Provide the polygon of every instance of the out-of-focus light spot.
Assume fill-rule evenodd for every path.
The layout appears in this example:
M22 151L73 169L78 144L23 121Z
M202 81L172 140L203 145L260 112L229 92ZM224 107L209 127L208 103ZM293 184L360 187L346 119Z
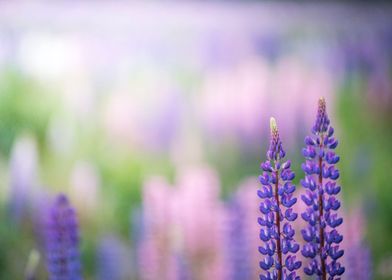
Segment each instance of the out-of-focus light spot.
M82 53L80 45L75 38L63 35L52 35L45 33L33 33L33 32L22 37L20 45L19 58L22 69L31 75L44 80L49 79L60 80L65 76L73 72L78 70L82 63Z

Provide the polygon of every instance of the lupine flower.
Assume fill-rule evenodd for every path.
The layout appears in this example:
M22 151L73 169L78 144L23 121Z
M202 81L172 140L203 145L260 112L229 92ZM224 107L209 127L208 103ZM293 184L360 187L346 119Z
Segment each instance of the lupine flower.
M345 214L345 221L342 230L346 236L350 236L349 240L346 238L342 243L342 248L348 249L344 259L346 266L346 270L345 274L347 279L366 280L373 279L372 274L372 269L371 252L365 239L366 221L363 211L358 205L353 210Z
M260 254L256 249L260 241L259 236L253 233L258 231L260 226L255 222L259 216L258 204L259 202L259 197L255 195L255 185L258 180L254 177L248 177L242 181L225 205L224 226L224 235L225 241L223 251L225 266L225 272L222 279L244 280L257 279L259 276L259 269Z
M144 234L138 247L140 278L146 280L159 278L174 279L188 277L192 279L223 279L224 265L222 252L224 245L222 224L223 208L219 200L220 185L216 174L208 168L188 168L180 172L175 186L171 186L162 179L149 180L143 188L143 214ZM178 262L179 257L187 258L185 263Z
M249 243L246 237L247 233L246 226L246 219L244 206L241 203L240 199L236 196L233 196L229 201L226 209L228 222L227 229L227 245L226 243L228 262L228 272L227 279L238 280L244 280L251 279L252 272L250 258L251 256L249 248Z
M347 258L347 269L348 267L347 273L348 279L365 280L369 280L373 279L372 275L371 252L369 247L364 243L350 247L350 251L348 251Z
M171 229L172 225L172 207L174 194L173 189L163 178L151 178L144 183L143 192L143 198L142 221L140 221L142 225L143 236L140 236L138 247L138 254L139 262L138 267L140 275L140 279L145 280L158 279L156 278L172 279L175 274L175 265L172 259Z
M259 248L259 252L264 255L264 259L260 262L260 266L265 272L259 276L261 280L280 280L285 279L290 280L299 279L295 271L301 267L301 262L297 260L295 254L299 251L299 246L294 239L295 231L291 223L299 216L293 212L292 206L296 203L297 199L293 197L295 186L291 182L295 176L294 172L290 168L290 161L282 162L285 156L275 119L271 118L270 122L271 132L271 140L269 149L267 152L267 161L261 164L263 174L259 177L262 187L258 191L258 195L262 200L259 208L262 215L258 218L258 222L261 226L260 233L260 238L263 243Z
M97 279L102 280L110 279L113 280L117 280L126 279L130 278L130 253L126 243L122 242L117 236L113 235L107 235L100 240L97 252Z
M324 98L320 98L318 104L318 108L316 121L312 129L313 136L306 136L305 141L306 147L302 152L307 161L301 166L306 175L301 183L306 189L306 193L300 197L307 206L306 210L302 213L302 217L309 225L301 231L303 238L306 243L302 249L303 256L310 259L309 265L304 268L304 272L308 275L317 275L319 279L332 279L343 274L345 269L338 260L344 254L344 250L339 248L339 244L343 240L343 236L337 232L337 227L342 224L343 220L336 212L340 207L340 203L336 196L340 192L341 187L337 185L336 181L339 177L339 171L333 166L339 161L339 157L333 151L339 142L333 137L334 132L326 111L326 104Z
M78 280L82 279L81 270L81 266L79 250L79 236L77 218L74 210L71 206L66 196L61 194L56 197L54 202L48 210L47 216L45 218L45 246L48 272L50 280Z
M176 279L179 280L188 280L192 279L189 267L189 265L186 258L183 255L179 254L176 256L177 268L177 272Z
M254 177L250 177L243 180L240 184L236 192L236 197L238 202L243 210L244 217L243 215L242 219L244 219L243 225L244 229L244 242L249 252L246 252L250 267L250 274L249 272L250 279L257 279L258 277L260 268L259 267L260 255L258 250L254 250L255 246L259 244L260 240L258 235L253 234L259 230L259 224L255 222L259 216L259 209L258 205L259 201L259 197L254 195L255 184L258 180Z
M226 268L224 265L224 257L222 253L224 247L223 210L223 205L219 199L220 193L220 185L218 177L216 173L208 167L193 167L180 170L177 181L178 193L178 201L176 215L178 214L179 228L182 233L183 250L189 259L190 269L192 273L192 279L222 279Z

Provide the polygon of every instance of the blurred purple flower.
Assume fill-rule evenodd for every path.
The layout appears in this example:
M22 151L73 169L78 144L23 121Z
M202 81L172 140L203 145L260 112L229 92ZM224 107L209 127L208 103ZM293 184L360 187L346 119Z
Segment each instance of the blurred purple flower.
M179 280L191 280L191 273L189 263L188 261L183 254L179 253L176 257L177 265L177 272L176 279Z
M305 194L300 197L307 206L306 210L302 213L302 217L309 225L301 231L303 238L306 242L302 249L303 256L311 260L309 264L304 268L304 272L308 275L316 275L321 279L332 279L343 274L345 269L338 260L345 252L339 248L339 244L343 240L343 236L336 229L343 221L336 212L340 207L340 203L336 196L342 188L335 183L339 176L339 171L333 166L339 161L339 157L332 150L336 148L338 141L333 137L334 129L330 126L330 122L326 110L325 98L320 98L318 104L317 118L312 130L314 137L306 136L305 141L306 147L302 152L307 161L301 166L306 175L301 184L307 189Z
M241 182L236 193L237 198L239 203L244 211L243 223L245 232L245 241L248 246L249 252L247 253L250 265L251 274L251 279L257 279L259 275L259 262L260 256L258 250L254 250L260 242L259 236L257 234L253 234L259 230L259 226L256 222L259 216L259 208L258 210L259 197L254 195L254 191L257 184L257 178L251 177Z
M370 248L364 243L359 245L351 246L349 251L347 253L347 279L364 280L373 280L372 273L371 255Z
M229 201L225 204L224 225L224 245L223 249L225 268L223 279L254 279L258 278L259 272L259 253L255 248L260 242L258 235L253 234L259 230L259 225L255 222L259 215L259 213L257 205L259 201L258 197L254 195L254 191L257 184L257 178L250 177L241 182Z
M105 280L109 279L114 280L118 280L129 279L130 275L129 266L128 262L130 257L129 250L127 250L127 246L120 240L116 236L108 235L101 239L98 247L97 258L98 263L97 267L98 269L98 279Z
M245 211L247 210L235 194L228 202L226 206L227 217L228 221L226 242L225 246L227 251L227 257L228 261L227 268L227 279L238 280L243 280L252 279L251 275L252 275L250 247L252 244L248 243L246 224L246 215Z
M296 259L296 254L300 248L294 238L295 231L291 223L297 219L297 214L293 212L292 206L298 201L292 196L296 186L291 183L295 176L294 172L290 168L290 161L280 162L285 156L275 119L271 118L270 122L271 132L271 140L269 149L267 153L267 160L260 165L264 173L258 177L262 186L257 195L262 199L259 209L262 216L257 220L261 227L260 232L260 238L263 243L259 248L259 252L266 257L260 263L260 267L266 272L260 275L261 280L285 279L290 280L299 279L295 271L301 267L301 262Z
M54 280L59 280L63 279L72 280L82 280L80 255L79 250L79 232L76 214L65 195L59 194L45 214L44 220L45 250L47 262L47 267L49 275L49 279Z
M356 206L353 210L345 215L345 222L342 229L345 235L351 237L346 239L342 242L342 246L347 252L344 259L347 268L346 273L348 279L365 280L369 280L373 279L372 274L372 258L370 249L365 239L366 221L361 207Z

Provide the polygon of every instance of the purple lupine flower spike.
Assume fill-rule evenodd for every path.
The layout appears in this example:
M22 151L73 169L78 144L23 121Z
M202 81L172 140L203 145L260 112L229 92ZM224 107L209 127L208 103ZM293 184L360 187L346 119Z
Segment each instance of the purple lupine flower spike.
M308 275L317 275L318 279L327 280L338 279L344 273L345 269L338 260L345 252L340 249L339 245L343 239L342 235L338 233L337 228L344 220L336 213L340 206L340 201L336 198L341 188L336 182L339 176L339 171L333 166L339 161L339 157L333 151L336 147L338 142L333 136L334 132L326 111L326 103L324 98L320 98L318 104L318 108L316 121L312 129L313 136L306 136L305 141L306 147L302 152L307 161L301 166L305 173L305 177L300 183L306 188L306 192L301 198L307 207L302 217L309 225L301 231L303 238L306 243L302 249L302 255L310 260L309 266L304 267L304 272Z
M260 280L296 280L300 279L295 272L301 267L301 262L297 260L295 254L299 251L299 246L294 239L295 233L293 226L290 224L299 216L293 212L292 206L296 203L297 199L292 196L296 186L291 183L295 176L294 172L290 168L290 161L282 162L285 156L275 119L271 118L270 122L271 132L271 140L269 149L267 152L267 161L261 164L263 174L259 176L261 187L258 191L258 195L262 200L259 208L262 216L257 219L261 227L260 232L260 238L263 243L259 248L259 251L264 257L259 266L265 271L260 276Z
M246 220L244 219L245 215L245 210L238 197L234 196L228 203L227 209L229 218L228 224L227 241L228 255L229 269L228 278L233 280L246 279L252 279L251 274L250 259L247 241L246 236L246 228L245 226Z
M81 280L81 266L79 250L79 238L77 218L74 210L70 205L66 196L61 194L56 197L54 202L48 210L45 220L45 246L48 272L50 280L60 280L64 279L71 280Z

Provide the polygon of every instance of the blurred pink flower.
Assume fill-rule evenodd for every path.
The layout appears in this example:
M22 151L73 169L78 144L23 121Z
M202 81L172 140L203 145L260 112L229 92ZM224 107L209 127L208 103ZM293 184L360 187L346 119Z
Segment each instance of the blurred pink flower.
M190 260L192 279L222 279L223 267L223 258L222 254L223 238L223 229L221 228L223 216L223 206L219 198L220 194L220 186L217 174L207 167L200 167L180 170L177 181L180 202L179 216L180 226L183 236L185 254Z
M296 141L295 135L302 131L299 127L311 126L309 122L313 119L314 111L305 108L312 108L315 101L321 96L331 100L336 86L332 75L322 68L312 65L307 65L292 55L287 55L279 58L274 66L262 57L252 56L245 58L235 67L219 71L215 71L207 74L201 90L199 99L202 124L208 134L214 136L218 135L236 139L245 138L247 145L260 139L261 131L267 131L264 126L271 115L276 116L282 125L280 129L283 138L292 140L290 144ZM306 104L313 104L307 107Z
M104 109L103 124L109 137L109 140L117 144L121 144L127 147L136 148L141 148L154 151L161 151L167 149L175 136L180 117L181 101L180 95L174 90L170 89L146 88L133 85L125 88L107 97L107 101Z
M257 194L258 184L258 179L254 177L249 177L251 178L244 179L240 184L235 194L238 199L240 204L244 211L244 225L243 223L246 238L245 242L249 245L249 250L250 268L251 270L250 275L250 279L257 279L259 275L260 271L259 264L260 259L260 255L258 251L258 246L260 245L259 232L259 227L257 221L259 214L259 202Z
M141 279L149 280L156 279L174 279L174 271L172 254L171 233L172 211L171 207L172 203L172 189L164 179L160 178L152 178L145 183L143 190L143 200L144 236L138 249L140 265L140 275Z
M344 226L342 229L344 230L343 235L345 237L342 242L342 246L345 250L344 261L346 268L346 275L347 279L369 280L373 279L372 274L372 262L370 249L365 239L367 225L363 210L361 205L356 205L346 212Z
M207 167L180 169L175 188L161 178L154 178L147 181L143 190L144 237L139 248L139 253L141 261L141 279L153 279L157 277L165 279L176 279L179 275L180 270L178 256L183 256L187 260L187 268L192 279L222 279L223 271L223 210L222 203L219 198L220 192L220 185L216 174Z

